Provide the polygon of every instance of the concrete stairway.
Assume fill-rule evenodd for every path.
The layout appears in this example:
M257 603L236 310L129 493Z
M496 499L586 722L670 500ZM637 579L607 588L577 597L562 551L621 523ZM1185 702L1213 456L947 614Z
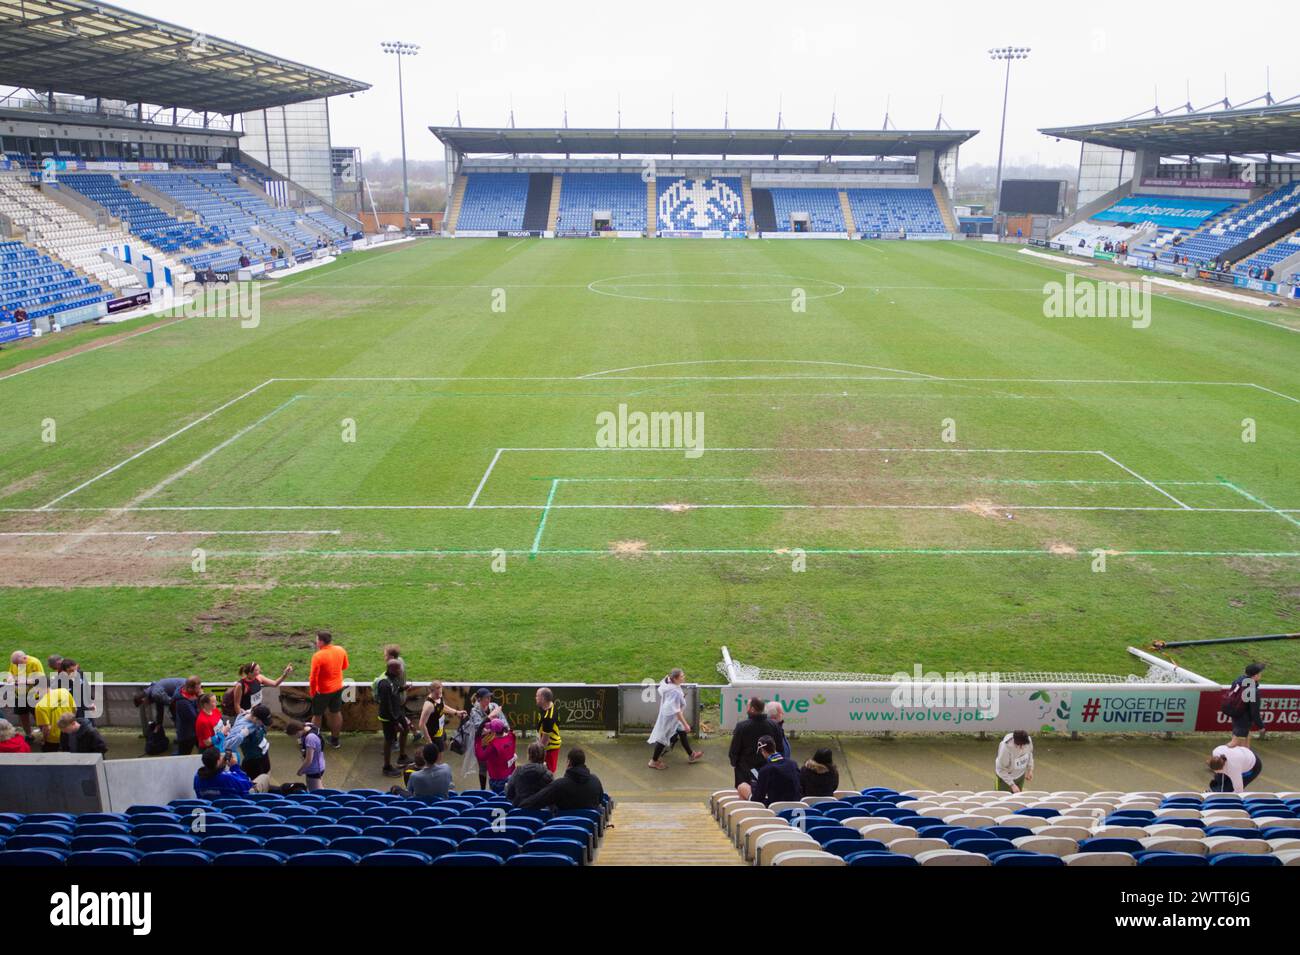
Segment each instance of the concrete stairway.
M941 217L947 231L952 234L959 234L960 226L956 218L945 186L941 184L935 184L932 188Z
M462 205L468 178L463 174L457 176L454 182L451 199L449 203L444 229L447 233L454 234L457 226L457 222Z
M595 862L599 866L667 865L672 866L738 866L743 864L742 858L712 816L706 803L635 803L619 801L613 815L613 827L607 830Z
M847 232L852 233L857 232L850 205L845 189L839 189L837 193L844 223Z
M647 226L647 236L654 237L657 232L657 178L652 176L646 180L646 190L647 212L646 220Z
M752 180L750 174L745 174L742 178L742 196L746 218L747 230L752 232L757 228L755 224L752 185Z
M553 233L557 226L560 207L560 202L562 186L562 174L556 173L553 177L546 229Z

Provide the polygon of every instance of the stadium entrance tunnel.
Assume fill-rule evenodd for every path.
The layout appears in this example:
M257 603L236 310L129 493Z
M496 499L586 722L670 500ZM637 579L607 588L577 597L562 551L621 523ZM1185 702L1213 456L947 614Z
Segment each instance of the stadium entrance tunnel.
M806 302L843 295L845 287L829 280L759 272L711 272L637 273L595 280L587 286L590 291L605 296L643 301L682 304L726 304L789 303L800 294Z

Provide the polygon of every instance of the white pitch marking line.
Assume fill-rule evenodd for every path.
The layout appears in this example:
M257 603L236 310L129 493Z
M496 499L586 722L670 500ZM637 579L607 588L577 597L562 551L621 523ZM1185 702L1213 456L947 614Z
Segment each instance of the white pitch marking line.
M1194 510L1189 506L1170 493L1123 464L1104 451L1097 451L1096 453L1158 492L1171 500L1181 508L1185 510Z
M259 427L268 420L293 403L301 396L294 395L273 410L237 432L179 470L135 498L131 504L138 504L153 497L180 478L193 471L213 456L231 445L241 437Z
M632 366L594 372L579 376L579 380L617 374L627 371L634 371L662 367L675 367L708 364L783 364L849 367L911 375L932 380L935 376L913 371L866 364L834 361L810 360L756 359L711 359L656 363Z
M51 514L102 513L106 514L157 513L281 511L434 511L509 510L540 511L546 508L540 504L502 504L469 506L461 504L414 504L410 505L181 505L130 507L43 508L0 508L0 513L32 513ZM992 509L1017 510L1093 510L1152 511L1176 513L1300 514L1300 508L1254 508L1136 506L1033 505L989 504ZM940 509L965 510L968 505L872 504L817 504L709 504L685 505L690 508L846 509L917 510ZM551 510L578 509L662 509L665 505L599 504L552 504ZM582 479L560 479L568 483Z
M75 494L184 433L272 383L275 379L268 380L231 400L186 425L68 491L60 495L42 507L41 510L46 510L68 497Z
M481 493L504 449L498 448L490 462L472 496L468 504L468 508L474 508Z

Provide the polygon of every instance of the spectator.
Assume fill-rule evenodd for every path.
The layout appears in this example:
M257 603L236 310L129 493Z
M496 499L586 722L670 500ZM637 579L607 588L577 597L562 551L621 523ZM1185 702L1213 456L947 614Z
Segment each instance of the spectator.
M550 808L561 811L579 809L598 809L602 806L604 792L600 780L586 767L585 751L577 746L569 750L567 756L567 767L563 777L556 779L532 796L522 800L518 807L523 809Z
M225 732L227 728L220 713L216 707L216 696L211 693L202 693L197 700L198 712L195 725L196 742L200 751L213 747L222 748Z
M51 654L47 657L46 666L47 672L51 674L58 673L65 658L61 654Z
M557 771L559 753L561 746L561 735L556 710L554 693L549 687L542 687L537 690L535 700L538 710L538 739L543 745L546 752L546 766L552 774Z
M1234 746L1230 744L1215 747L1207 764L1213 775L1209 788L1213 792L1226 792L1243 793L1248 785L1256 779L1262 771L1262 761L1255 752L1246 746Z
M775 737L780 732L779 728L766 717L764 700L754 697L749 700L746 718L738 722L734 729L729 752L729 761L733 768L734 782L738 788L742 784L752 784L762 763L761 758L758 754L758 740L764 736Z
M259 663L253 661L240 666L238 681L232 689L233 695L233 706L235 714L248 711L262 703L262 688L267 686L279 687L294 670L291 664L285 666L279 678L272 680L263 674Z
M1018 730L1006 735L1000 742L995 760L996 790L1017 793L1021 792L1024 784L1033 780L1034 758L1032 740L1026 731Z
M201 753L201 768L196 772L193 782L196 797L202 799L213 799L245 796L249 791L266 792L270 790L270 778L264 774L253 781L235 764L233 754L220 752L213 747Z
M451 712L463 720L468 716L467 710L447 710L442 681L434 681L429 687L427 695L422 705L418 726L418 733L441 749L446 747L445 718L447 712Z
M286 727L286 733L297 740L303 760L295 775L303 776L308 790L313 791L323 788L323 778L326 766L323 750L323 745L318 728L313 724L293 720Z
M828 748L821 748L816 751L811 759L804 763L800 771L800 784L803 797L816 796L832 796L839 788L839 778L837 769L834 765L832 751Z
M258 704L247 711L240 713L231 727L224 745L224 749L235 754L238 764L251 779L271 772L271 766L267 733L272 717L270 708L264 704Z
M514 735L503 720L495 719L487 722L485 731L478 736L475 743L475 753L480 765L486 767L490 791L500 795L505 795L510 776L513 774L516 762L516 743Z
M92 753L107 754L108 746L97 730L87 722L80 721L75 713L65 713L59 719L58 724L60 732L60 751L70 753Z
M401 770L393 766L391 760L394 743L398 744L399 764L410 762L405 750L410 724L402 705L402 676L403 666L400 659L389 659L385 676L377 681L378 716L383 732L383 774L388 777L401 777Z
M66 714L75 714L76 704L74 697L68 689L60 686L50 688L37 702L34 708L35 723L42 733L42 752L59 752L61 739L60 718Z
M469 774L471 765L476 766L479 780L479 789L487 789L488 769L477 757L477 742L485 727L491 720L502 720L508 723L501 707L493 702L492 691L484 686L475 692L475 704L470 708L468 731L470 743L466 750L461 774Z
M791 747L784 731L784 708L780 702L774 700L766 703L764 710L765 714L779 731L773 735L778 751L782 756L788 759L792 758Z
M413 797L432 800L447 796L451 790L453 780L451 768L441 761L442 749L437 744L429 743L422 750L426 766L412 773L407 783L407 793Z
M777 742L772 736L764 736L758 741L757 752L763 762L752 786L747 785L740 791L743 797L757 801L766 806L778 801L799 801L802 797L799 769L792 760L785 757L780 753Z
M31 657L21 650L15 650L11 656L11 661L6 677L6 682L13 684L15 699L13 710L18 717L23 730L26 741L30 744L35 741L31 731L36 698L44 686L44 670L39 661Z
M682 688L685 678L682 668L674 668L657 687L660 698L660 706L657 721L648 742L655 746L648 768L662 770L666 768L661 756L675 744L680 743L682 751L688 755L688 763L695 763L703 757L703 753L692 748L689 737L691 727L684 715L685 703L685 694Z
M342 723L341 715L343 682L343 673L349 666L347 652L341 647L333 644L332 634L327 631L319 631L316 641L317 652L312 656L309 681L312 709L312 722L319 728L327 713L330 732L330 745L336 749L340 747L339 735Z
M422 747L417 749L413 757L413 761L401 766L402 784L391 787L389 793L396 795L406 795L410 779L413 774L423 769L428 765Z
M19 735L13 725L7 720L0 719L0 754L31 753L31 748L26 739Z
M16 324L24 322L28 320L28 313L22 304L19 304L13 312L13 322Z
M91 698L90 687L78 663L74 659L60 657L58 667L58 678L60 684L71 691L77 704L76 713L78 720L94 725L93 720L87 718L87 703Z
M534 740L527 748L528 763L517 768L510 778L506 791L506 796L514 806L519 806L523 800L527 799L539 792L551 783L554 778L546 764L546 750L540 741Z
M1265 668L1265 664L1253 662L1245 667L1242 675L1233 681L1222 705L1222 711L1232 719L1232 737L1228 745L1234 747L1250 747L1249 737L1252 729L1263 731L1260 697L1260 683L1259 676Z
M147 727L150 722L162 726L165 713L172 713L175 725L174 699L180 692L186 682L184 678L165 678L151 683L135 695L134 703L140 709L142 725ZM147 707L152 705L154 709L154 719L149 721Z
M185 682L180 691L174 699L174 721L176 729L177 755L186 756L191 754L197 744L196 725L199 713L199 698L202 694L202 685L199 677L191 676Z

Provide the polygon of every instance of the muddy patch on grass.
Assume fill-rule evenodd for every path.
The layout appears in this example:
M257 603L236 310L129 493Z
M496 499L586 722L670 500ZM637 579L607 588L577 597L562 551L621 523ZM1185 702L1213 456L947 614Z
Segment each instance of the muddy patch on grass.
M610 553L616 556L633 556L645 553L648 547L647 541L639 540L621 540L610 543L609 547Z
M1053 555L1064 556L1076 556L1078 552L1077 548L1067 543L1056 541L1049 541L1046 546L1047 551Z
M660 510L675 513L679 513L691 510L693 506L689 504L678 502L672 502L659 505Z

